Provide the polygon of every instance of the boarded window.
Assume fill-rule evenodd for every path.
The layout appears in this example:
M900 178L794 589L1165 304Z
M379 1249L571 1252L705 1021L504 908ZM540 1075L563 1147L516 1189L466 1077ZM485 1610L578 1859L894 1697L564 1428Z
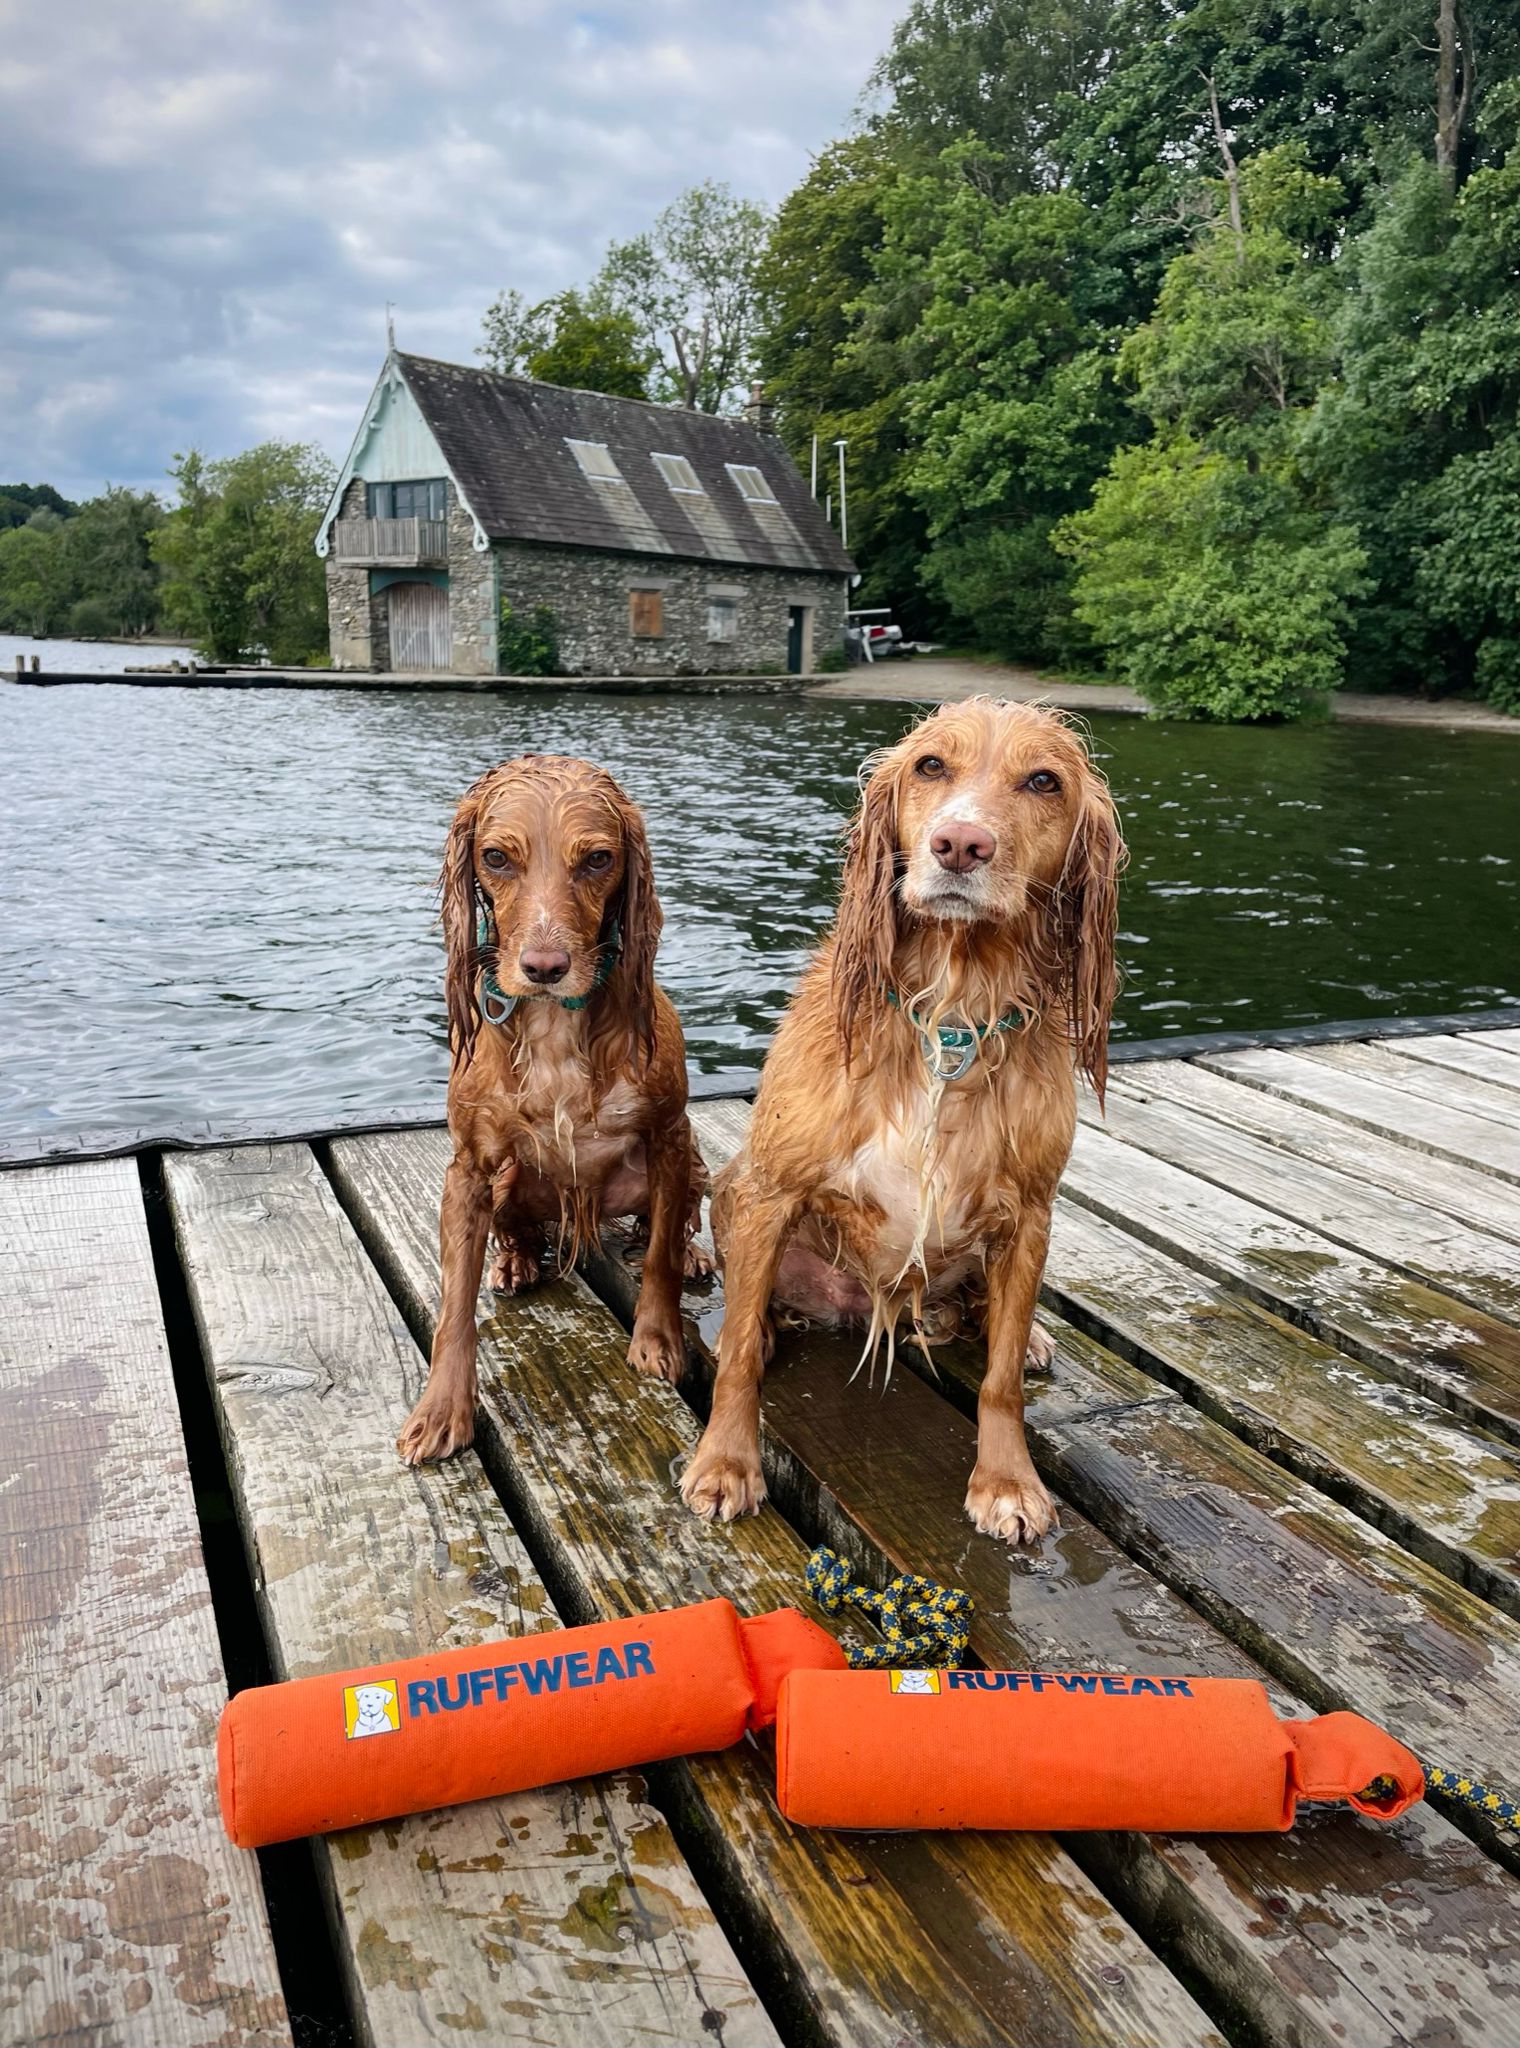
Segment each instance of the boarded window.
M654 453L651 458L663 479L672 492L682 494L705 495L703 488L689 460L683 456Z
M712 598L708 600L707 621L707 637L710 642L731 642L736 638L737 618L737 602L730 598Z
M566 437L566 443L584 475L594 482L618 485L625 483L607 445Z
M663 636L663 593L658 590L636 590L629 591L630 632L633 638L658 639Z
M763 473L757 466L727 464L727 470L744 499L751 504L775 504L777 500Z

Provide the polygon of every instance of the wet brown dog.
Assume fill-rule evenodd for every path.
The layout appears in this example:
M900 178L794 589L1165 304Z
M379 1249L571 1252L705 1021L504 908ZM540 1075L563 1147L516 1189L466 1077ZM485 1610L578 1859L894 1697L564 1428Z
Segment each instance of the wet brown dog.
M642 815L606 771L571 757L526 755L492 770L465 792L449 834L441 883L452 1067L447 1107L454 1152L445 1177L441 1218L442 1298L426 1388L397 1440L402 1459L414 1464L449 1456L472 1441L476 1398L476 1305L488 1235L495 1233L491 1286L513 1294L538 1280L549 1226L558 1226L560 1258L566 1265L598 1235L604 1217L647 1216L650 1233L628 1359L639 1373L677 1379L685 1359L679 1303L683 1271L704 1272L707 1263L692 1245L705 1179L687 1121L684 1043L677 1014L653 978L661 920Z
M700 1515L725 1520L757 1510L764 1497L758 1438L759 1397L773 1304L831 1320L869 1319L868 1350L906 1314L919 1325L927 1303L985 1284L988 1361L979 1401L978 1454L965 1505L978 1530L1018 1542L1050 1528L1054 1509L1029 1457L1023 1424L1025 1351L1050 1349L1032 1323L1048 1242L1051 1204L1075 1134L1075 1065L1103 1096L1116 973L1117 876L1125 853L1108 791L1077 733L1055 712L982 699L940 709L876 762L851 831L838 921L805 974L768 1056L745 1147L716 1182L712 1217L725 1268L726 1311L710 1422L683 1478L684 1497Z

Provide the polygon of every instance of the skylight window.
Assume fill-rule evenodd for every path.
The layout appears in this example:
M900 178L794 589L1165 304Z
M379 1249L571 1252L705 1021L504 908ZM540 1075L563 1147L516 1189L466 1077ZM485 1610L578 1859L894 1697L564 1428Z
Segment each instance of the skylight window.
M745 465L727 464L726 468L746 502L753 504L776 504L777 500L762 471L757 467Z
M690 462L684 456L654 453L651 458L663 479L672 492L679 494L706 495Z
M620 485L625 482L606 444L579 440L566 437L566 442L584 475L593 482Z

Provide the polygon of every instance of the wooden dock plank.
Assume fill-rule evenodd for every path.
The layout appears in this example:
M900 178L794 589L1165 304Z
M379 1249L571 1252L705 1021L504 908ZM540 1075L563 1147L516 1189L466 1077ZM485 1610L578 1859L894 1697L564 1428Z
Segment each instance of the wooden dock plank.
M1520 1440L1520 1331L1261 1207L1084 1125L1062 1183L1066 1196L1147 1243L1274 1310L1325 1341L1379 1368L1510 1441Z
M1311 1818L1288 1837L1169 1839L1122 1836L1075 1838L1071 1845L1113 1895L1147 1921L1165 1924L1192 1966L1271 2040L1365 2044L1497 2038L1520 1988L1520 1961L1512 1942L1500 1961L1502 1984L1488 1978L1490 1957L1520 1898L1515 1885L1443 1818L1426 1807L1385 1832L1345 1816ZM1262 1676L1260 1667L1067 1503L1059 1531L1035 1554L970 1536L959 1507L974 1453L974 1425L909 1373L871 1389L850 1377L859 1348L847 1335L790 1330L782 1334L763 1398L768 1473L781 1498L868 1571L923 1570L970 1588L978 1601L974 1647L989 1664ZM1066 1330L1055 1375L1031 1384L1036 1426L1134 1404L1182 1405L1170 1392ZM742 1135L748 1106L716 1104L697 1107L693 1121L710 1165L719 1166ZM609 1255L600 1273L627 1311L633 1287L628 1266ZM1282 1712L1304 1711L1287 1689L1269 1681Z
M216 1729L226 1690L136 1166L124 1160L0 1174L0 1785L0 2038L15 2043L111 2048L126 2042L204 2048L290 2042L256 1859L227 1842L216 1799Z
M1486 1029L1480 1032L1464 1032L1459 1035L1468 1043L1480 1040L1485 1044L1504 1051L1520 1055L1520 1028L1502 1028Z
M849 1836L791 1829L773 1807L767 1762L747 1747L671 1767L670 1777L687 1823L702 1834L731 1906L774 1951L805 2031L846 2048L936 2041L959 2048L1017 2040L1075 2044L1215 2040L1212 2024L1049 1837ZM578 1279L566 1278L502 1304L481 1328L482 1421L490 1463L520 1523L575 1592L585 1617L636 1612L723 1592L749 1613L782 1603L801 1604L805 1546L776 1514L718 1529L693 1519L677 1497L674 1471L695 1442L695 1422L673 1389L629 1374L624 1333ZM437 1134L346 1140L331 1148L335 1172L372 1248L414 1317L427 1324L436 1311L438 1279L434 1224L447 1144Z
M1447 1033L1396 1041L1398 1051L1410 1058L1452 1070L1520 1093L1520 1060L1511 1048L1487 1043L1483 1034Z
M1445 1407L1321 1342L1073 1203L1057 1202L1045 1294L1047 1303L1109 1347L1182 1390L1195 1405L1488 1600L1520 1616L1520 1450L1454 1419Z
M559 1626L550 1599L473 1454L418 1474L401 1465L393 1449L397 1420L420 1390L424 1363L309 1149L295 1144L169 1157L165 1174L275 1668L291 1678ZM632 1774L512 1796L337 1835L316 1844L361 2039L377 2043L451 2042L465 2033L544 2043L741 2042L763 2048L777 2037L664 1822Z
M1444 1108L1419 1095L1357 1073L1331 1069L1302 1053L1255 1047L1247 1051L1199 1055L1199 1064L1307 1107L1319 1109L1347 1123L1440 1157L1484 1169L1509 1182L1520 1184L1520 1132L1484 1117Z
M1492 1120L1510 1131L1520 1133L1520 1118L1513 1089L1448 1066L1434 1067L1428 1062L1403 1057L1399 1049L1379 1043L1350 1041L1308 1049L1306 1057L1335 1071L1368 1078L1434 1102L1443 1109Z
M1116 1072L1115 1082L1133 1080L1151 1097L1164 1099L1256 1137L1289 1155L1324 1164L1394 1196L1402 1195L1513 1242L1520 1242L1520 1188L1481 1171L1348 1125L1330 1115L1284 1099L1190 1061L1157 1060L1134 1070Z
M1440 1209L1387 1192L1338 1169L1287 1156L1252 1135L1153 1095L1143 1075L1120 1077L1110 1093L1106 1119L1101 1120L1095 1104L1083 1109L1084 1119L1095 1128L1316 1231L1332 1242L1358 1252L1492 1315L1520 1325L1520 1245L1457 1221ZM1356 1137L1347 1131L1347 1151L1355 1148ZM1517 1391L1520 1387L1520 1353L1516 1356Z

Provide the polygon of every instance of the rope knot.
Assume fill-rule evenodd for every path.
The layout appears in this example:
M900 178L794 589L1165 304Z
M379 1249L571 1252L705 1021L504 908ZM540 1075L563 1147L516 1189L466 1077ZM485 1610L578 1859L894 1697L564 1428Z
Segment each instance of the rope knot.
M821 1607L832 1615L851 1608L870 1617L884 1637L884 1642L845 1650L852 1669L952 1668L958 1665L969 1647L974 1604L970 1593L916 1574L898 1574L882 1592L850 1579L846 1564L832 1549L821 1545L810 1555L806 1569L806 1586Z

